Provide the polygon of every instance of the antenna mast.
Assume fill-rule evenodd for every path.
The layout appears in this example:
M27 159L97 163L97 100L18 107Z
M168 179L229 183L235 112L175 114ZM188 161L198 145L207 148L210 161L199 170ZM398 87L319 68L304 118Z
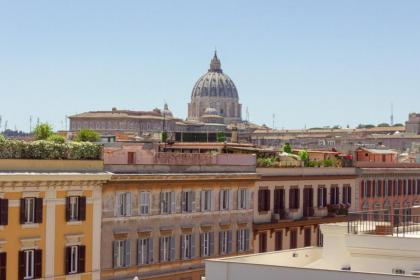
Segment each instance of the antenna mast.
M390 121L390 125L393 126L394 124L394 120L393 107L393 103L391 103L391 110Z

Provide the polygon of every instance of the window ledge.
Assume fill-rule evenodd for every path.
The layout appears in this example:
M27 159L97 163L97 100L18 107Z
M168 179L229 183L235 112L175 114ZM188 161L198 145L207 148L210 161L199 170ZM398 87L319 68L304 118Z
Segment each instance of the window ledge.
M4 227L4 225L0 225L0 230L4 230L5 225Z
M38 228L39 226L39 224L37 223L29 223L31 224L27 223L29 224L24 224L20 225L23 227L21 228L29 229L34 228Z
M81 225L82 223L82 221L68 221L66 224L70 226Z

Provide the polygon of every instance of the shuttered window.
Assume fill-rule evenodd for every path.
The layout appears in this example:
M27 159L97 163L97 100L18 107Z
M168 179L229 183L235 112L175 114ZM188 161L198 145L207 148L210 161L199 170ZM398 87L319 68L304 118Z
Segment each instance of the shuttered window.
M219 207L221 211L225 211L230 209L230 190L228 189L221 189L220 192Z
M281 231L276 231L275 234L275 250L278 251L283 249L283 232Z
M86 247L83 245L72 245L74 246L69 246L65 248L65 270L66 274L74 274L81 273L85 272L85 261Z
M262 212L265 211L269 211L270 209L270 190L265 188L266 189L259 189L258 194L258 211Z
M297 243L298 233L296 229L292 229L291 231L290 229L290 249L294 249L297 248Z
M19 266L18 275L18 279L34 279L42 277L42 250L33 249L27 250L19 251L18 258L18 268Z
M204 257L212 256L214 251L214 233L212 232L205 232L200 234L200 254L203 258Z
M143 239L138 239L137 244L137 264L140 265L150 264L153 263L153 239L151 238L141 238Z
M299 209L300 199L300 192L298 188L291 188L289 191L289 208L292 209Z
M131 262L131 255L130 240L116 240L114 241L113 242L113 266L114 268L118 268L129 267Z
M237 232L237 252L245 252L249 250L249 229L239 229Z
M150 214L150 192L141 191L139 195L139 204L140 210L139 208L140 215L146 215Z
M330 203L331 205L335 205L340 203L339 200L339 187L336 185L332 185L330 189Z
M285 193L284 189L275 189L274 192L274 213L279 214L285 209Z
M222 255L230 254L232 251L232 231L222 231L220 232L219 233L219 254Z
M84 196L68 196L70 197L66 197L66 221L84 221L86 218L86 197Z
M115 212L116 216L121 216L119 217L127 216L131 216L131 193L129 192L118 192L116 195L116 199Z
M164 262L173 261L175 260L175 238L171 236L164 236L159 239L160 246L159 247L160 253L159 251L160 258L160 262Z
M166 214L175 213L176 211L176 207L175 209L176 203L175 192L164 191L166 192L160 192L160 204L161 214Z
M8 199L0 199L0 225L7 225L8 223ZM4 279L2 278L0 278L0 279Z
M20 200L20 223L23 224L42 223L43 206L43 202L42 198L35 198L31 197L33 198L24 198Z
M350 185L344 185L343 188L343 204L351 204L351 200L352 196L351 187Z
M195 256L195 236L192 234L185 234L181 235L181 259L185 260L194 258Z
M326 207L327 203L327 190L325 186L319 186L317 192L317 207L322 208Z
M202 190L201 193L201 198L200 196L201 204L201 211L203 212L212 211L212 191L210 190Z
M237 199L237 208L240 209L247 209L248 207L248 190L244 188L242 188L238 190Z
M259 237L259 252L262 253L267 251L267 232L260 232L258 233Z
M195 197L195 192L193 191L183 191L182 194L182 202L181 200L182 206L182 212L190 213L195 211L195 202L196 204Z
M311 228L305 228L304 231L304 246L307 247L311 246Z
M1 280L5 280L6 278L7 256L6 252L1 252L0 255L0 278Z

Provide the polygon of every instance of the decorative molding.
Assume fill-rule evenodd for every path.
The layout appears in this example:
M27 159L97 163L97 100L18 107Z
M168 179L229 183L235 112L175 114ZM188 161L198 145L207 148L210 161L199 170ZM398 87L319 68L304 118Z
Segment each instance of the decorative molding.
M21 250L32 249L37 249L40 247L40 243L41 239L40 237L33 237L31 238L24 238L20 239L20 248Z
M72 234L68 235L65 235L66 242L66 246L79 245L81 245L83 242L84 234Z

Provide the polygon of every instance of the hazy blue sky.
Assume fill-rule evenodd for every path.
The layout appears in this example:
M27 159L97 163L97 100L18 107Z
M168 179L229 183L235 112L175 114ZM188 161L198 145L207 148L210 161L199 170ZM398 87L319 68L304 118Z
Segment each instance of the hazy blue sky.
M117 107L122 109L147 110L162 106L165 100L176 116L185 118L192 88L196 80L207 71L215 46L221 59L223 69L236 83L244 110L248 107L251 121L272 125L272 113L276 115L276 127L297 128L339 124L344 126L348 124L389 122L391 101L394 105L396 122L404 122L410 111L420 111L420 0L387 1L383 0L279 1L197 1L84 0L60 1L37 1L0 0L0 115L9 122L8 127L29 130L29 116L53 123L56 129L61 129L64 116L90 110L103 110Z

